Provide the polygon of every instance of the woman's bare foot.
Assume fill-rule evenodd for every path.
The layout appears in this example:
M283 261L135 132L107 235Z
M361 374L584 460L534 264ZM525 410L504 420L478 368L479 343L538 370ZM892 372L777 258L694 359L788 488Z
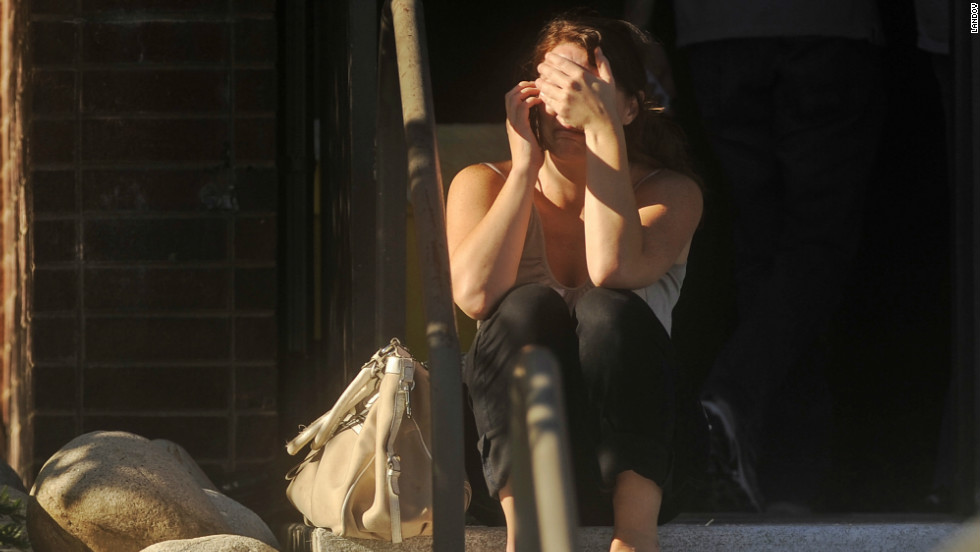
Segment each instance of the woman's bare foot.
M621 473L617 477L613 496L614 518L614 529L610 552L660 552L657 521L662 500L662 489L655 483L631 470Z
M659 541L655 530L651 536L631 538L632 543L617 537L613 538L610 548L610 552L660 552Z

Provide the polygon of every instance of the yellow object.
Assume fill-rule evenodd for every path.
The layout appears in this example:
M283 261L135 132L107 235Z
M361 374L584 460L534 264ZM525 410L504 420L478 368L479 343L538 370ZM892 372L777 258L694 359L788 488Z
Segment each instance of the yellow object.
M489 124L449 124L437 126L437 139L444 194L448 193L449 186L456 174L465 167L475 163L500 161L510 158L504 122ZM428 359L428 351L425 335L425 321L422 296L421 280L413 209L409 202L406 214L406 325L405 343L419 358ZM476 323L457 308L456 315L460 346L460 350L464 352L469 349L476 331Z

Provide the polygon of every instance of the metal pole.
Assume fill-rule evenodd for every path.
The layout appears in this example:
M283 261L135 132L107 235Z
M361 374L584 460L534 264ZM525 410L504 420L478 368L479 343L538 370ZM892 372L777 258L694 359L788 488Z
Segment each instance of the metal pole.
M511 452L511 469L509 481L513 494L516 518L507 530L514 532L517 552L538 552L540 544L540 539L533 479L528 437L527 422L526 387L527 371L522 357L514 369L510 389L511 407L510 430Z
M550 351L541 347L527 346L522 351L514 371L511 388L512 408L512 483L518 520L517 551L565 552L577 549L577 514L561 380L558 361Z
M410 196L414 209L422 275L423 303L427 321L426 335L430 353L432 399L434 549L438 552L461 552L464 548L463 473L461 363L450 280L443 189L438 162L433 105L422 6L419 0L392 0L390 6L394 27L407 155Z

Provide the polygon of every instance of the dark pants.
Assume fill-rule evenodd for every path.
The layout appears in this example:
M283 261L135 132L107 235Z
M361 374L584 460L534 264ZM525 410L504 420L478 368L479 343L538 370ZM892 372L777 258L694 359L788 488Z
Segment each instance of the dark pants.
M716 155L731 190L736 213L735 239L738 326L715 363L704 392L727 400L752 431L764 427L766 408L794 370L819 370L801 377L810 381L823 379L821 363L810 362L815 346L837 308L860 240L863 197L875 160L880 131L882 107L877 47L863 41L829 38L805 37L726 40L692 46L688 53L698 105Z
M674 488L679 456L696 454L695 447L704 442L700 435L679 436L681 430L692 433L700 428L692 396L687 397L684 409L678 409L677 368L667 333L647 305L632 292L599 288L589 291L579 301L573 314L555 290L533 283L511 290L490 317L482 322L466 360L463 377L468 390L474 416L484 475L490 495L495 497L510 475L511 459L508 425L510 414L508 387L514 363L521 348L529 343L549 348L557 357L561 367L581 522L590 524L610 522L609 492L617 474L630 469L662 486L667 497ZM684 469L696 468L697 463L688 461Z

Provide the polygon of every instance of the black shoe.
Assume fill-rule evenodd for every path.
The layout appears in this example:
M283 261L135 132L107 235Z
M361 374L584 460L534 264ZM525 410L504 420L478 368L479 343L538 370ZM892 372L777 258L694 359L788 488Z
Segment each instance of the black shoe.
M764 508L764 499L758 485L755 468L755 455L731 408L726 402L716 399L704 399L702 403L710 425L711 453L709 472L714 482L712 494L712 503L718 511L728 510L762 512Z

